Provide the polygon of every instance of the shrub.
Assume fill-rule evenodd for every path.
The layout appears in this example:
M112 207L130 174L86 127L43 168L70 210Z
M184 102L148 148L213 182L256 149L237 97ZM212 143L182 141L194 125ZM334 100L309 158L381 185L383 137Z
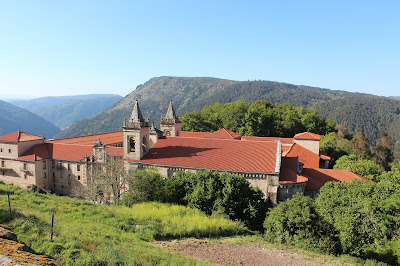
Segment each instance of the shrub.
M297 247L307 249L329 253L338 253L340 249L339 243L332 225L324 220L315 210L315 203L311 198L299 195L295 195L292 199L279 203L278 206L270 211L264 223L265 233L265 237L270 243L291 244Z
M257 188L252 188L247 180L240 176L224 172L220 172L205 170L194 173L179 173L165 180L165 185L163 191L163 201L173 203L186 205L197 208L209 215L216 213L225 213L230 219L243 221L248 228L255 230L262 230L262 222L264 221L267 209L267 204L263 198L263 193Z

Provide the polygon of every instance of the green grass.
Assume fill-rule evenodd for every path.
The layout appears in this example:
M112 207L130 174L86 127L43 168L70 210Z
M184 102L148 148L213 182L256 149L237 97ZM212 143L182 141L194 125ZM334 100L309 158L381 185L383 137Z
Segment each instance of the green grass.
M205 264L178 255L172 254L162 249L153 246L148 242L157 239L189 237L208 237L227 236L245 234L250 232L241 224L224 218L210 217L197 210L181 206L157 203L147 203L134 205L133 208L98 205L77 199L30 192L11 186L0 184L0 222L11 227L18 237L22 241L34 252L47 255L58 260L67 265L169 265L173 264L186 265ZM51 218L51 213L55 213L55 222L53 242L49 242ZM13 219L10 220L8 212L7 194L9 192L13 211Z

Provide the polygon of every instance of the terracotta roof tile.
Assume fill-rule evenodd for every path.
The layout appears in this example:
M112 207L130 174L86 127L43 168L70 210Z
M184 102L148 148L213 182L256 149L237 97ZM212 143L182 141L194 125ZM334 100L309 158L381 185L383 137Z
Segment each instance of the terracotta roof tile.
M203 138L213 133L207 132L193 132L185 131L181 131L181 137L185 137L186 139L186 137L195 138Z
M242 136L242 140L260 141L275 141L282 140L280 141L284 144L288 143L286 144L294 143L294 139L293 138L289 138L271 137L265 137L247 136Z
M49 143L66 144L92 145L93 147L94 142L100 139L103 144L106 145L110 145L123 142L123 132L121 131L117 131L119 132L115 132L100 134L85 136L77 137L62 139L52 140L48 141Z
M234 132L228 130L224 128L222 128L208 135L204 136L204 138L209 138L226 139L236 139L240 140L242 136Z
M331 157L326 154L328 153L324 151L320 151L319 154L320 154L320 158L324 160L331 160Z
M238 171L260 173L275 173L275 169L277 148L277 143L271 142L256 142L220 139L193 138L171 137L159 140L145 156L142 160L138 160L134 161L151 164L181 167L221 170Z
M2 136L0 136L0 141L13 142L20 142L38 140L44 140L44 138L42 137L27 133L23 132L19 132L18 131Z
M301 174L298 174L297 171L298 166L297 163L297 157L293 157L287 158L283 157L281 163L281 167L279 177L279 182L280 184L291 183L303 183L308 181L308 178Z
M316 140L320 140L321 138L321 136L317 134L309 132L303 132L305 133L300 133L295 135L294 138L295 139L301 139Z
M47 143L34 146L21 156L17 159L23 160L32 161L47 159L54 159L63 160L78 161L82 160L86 156L91 156L93 152L93 145L76 145L53 143ZM106 147L106 152L114 156L123 156L123 147Z
M286 153L285 157L299 157L299 161L303 163L305 168L318 168L319 166L319 161L320 159L319 154L316 154L298 144L293 144L293 145L290 150Z
M354 180L369 181L370 180L361 176L346 170L329 169L311 168L304 168L302 172L305 176L309 178L309 181L306 186L306 191L317 190L321 188L325 183L330 181L343 182L350 182Z

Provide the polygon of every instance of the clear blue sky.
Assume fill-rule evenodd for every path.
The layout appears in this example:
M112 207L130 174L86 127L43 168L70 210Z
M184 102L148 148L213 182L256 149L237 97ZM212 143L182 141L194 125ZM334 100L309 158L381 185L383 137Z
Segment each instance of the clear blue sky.
M21 97L99 93L113 93L126 95L139 85L156 76L202 76L241 80L269 80L327 88L370 93L387 96L400 94L400 1L187 1L70 1L28 1L0 0L0 100L4 95Z

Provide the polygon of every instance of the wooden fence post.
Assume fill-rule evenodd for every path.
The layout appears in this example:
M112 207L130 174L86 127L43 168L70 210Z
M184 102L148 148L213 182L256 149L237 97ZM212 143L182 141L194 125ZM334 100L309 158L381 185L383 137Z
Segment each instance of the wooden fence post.
M9 193L7 193L8 201L9 211L10 215L10 219L12 219L12 213L10 200Z
M53 240L53 235L54 221L54 213L52 213L51 222L50 238L51 243Z

